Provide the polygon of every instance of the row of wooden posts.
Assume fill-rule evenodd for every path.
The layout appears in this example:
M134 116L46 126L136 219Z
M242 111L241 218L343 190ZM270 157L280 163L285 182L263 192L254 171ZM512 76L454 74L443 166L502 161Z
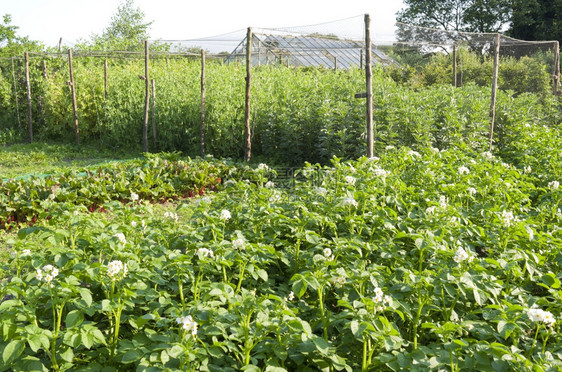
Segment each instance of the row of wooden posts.
M366 131L367 135L366 154L369 158L374 156L373 111L372 76L372 57L370 29L370 17L367 13L364 18L365 26L365 82L366 92L357 94L355 98L366 98ZM252 29L248 27L246 39L246 68L244 134L244 144L245 148L244 161L251 161L251 132L250 121L252 70ZM145 80L145 99L143 129L143 152L149 152L148 135L149 115L151 110L150 103L152 95L152 113L155 109L156 88L154 79L150 80L149 57L149 43L146 39L144 46L145 75L140 77ZM499 67L500 34L497 34L495 42L492 87L490 107L489 148L492 149L497 89L497 83ZM200 155L205 156L205 51L201 49L201 110L200 133ZM70 78L69 84L72 96L74 130L76 144L80 144L80 136L72 56L72 49L68 49L69 72ZM27 95L27 113L29 142L33 141L31 86L29 76L29 54L25 52L25 75ZM554 91L557 92L559 81L559 46L556 42L554 75ZM457 87L456 72L456 48L453 47L453 85ZM157 133L154 115L152 115L152 135L155 149L157 141ZM104 90L107 97L107 79L108 71L107 58L104 62ZM46 67L44 62L43 73L46 79Z
M365 14L366 45L365 64L367 93L365 94L367 111L366 117L367 133L367 157L373 157L373 118L371 48L370 35L370 16ZM244 156L244 161L251 161L251 130L250 121L252 73L252 29L248 27L246 45L246 68L244 134L245 151ZM156 88L154 79L150 80L149 55L149 41L144 40L144 57L145 67L144 76L140 76L145 82L145 97L143 131L143 151L148 152L148 130L151 107L153 112L155 108ZM73 66L72 49L68 49L69 79L68 83L71 89L73 112L73 120L76 144L80 145L80 133ZM205 156L205 51L201 49L201 111L200 134L200 155ZM29 75L29 54L25 52L25 75L27 95L27 120L29 141L33 142L32 108L31 87ZM108 67L106 58L104 62L104 90L107 97L107 83ZM153 114L152 119L152 135L155 149L157 140L157 132ZM44 76L47 70L44 65Z

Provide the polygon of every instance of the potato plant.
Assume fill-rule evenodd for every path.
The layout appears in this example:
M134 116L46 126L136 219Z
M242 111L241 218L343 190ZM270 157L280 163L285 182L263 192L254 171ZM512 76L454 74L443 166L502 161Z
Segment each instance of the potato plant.
M175 203L173 208L148 203L150 192L130 179L122 201L103 201L103 212L89 212L84 202L78 205L72 200L47 199L49 218L21 228L6 244L12 257L4 259L0 309L0 370L138 370L266 371L355 370L467 370L528 371L560 369L562 361L559 321L562 309L560 278L562 260L560 162L559 132L538 126L525 127L521 135L531 149L519 156L512 142L504 154L463 148L401 148L389 145L374 158L346 161L333 157L329 165L308 165L299 169L287 189L277 171L265 165L228 167L215 191ZM153 156L146 171L173 184L176 173L165 156ZM108 166L105 174L116 178L124 169ZM64 176L69 183L82 181L71 174ZM204 169L212 169L213 162L196 164Z

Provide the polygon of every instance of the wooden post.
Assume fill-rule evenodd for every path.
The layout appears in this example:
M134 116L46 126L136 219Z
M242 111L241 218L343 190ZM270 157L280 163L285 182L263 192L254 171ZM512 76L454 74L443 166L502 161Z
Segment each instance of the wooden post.
M337 71L338 67L338 61L337 57L334 57L334 71Z
M553 94L558 94L558 90L560 82L560 53L559 42L557 41L555 42L554 51L554 56L553 77Z
M143 151L148 153L148 137L147 132L149 116L150 94L149 66L149 47L148 40L144 40L145 52L145 74L144 78L145 82L145 88L146 92L145 97L145 108L144 112L143 133Z
M492 85L491 100L490 113L491 119L489 131L489 150L492 151L493 140L493 136L495 117L496 96L497 92L497 83L499 68L499 63L500 41L500 34L498 33L496 37L495 49L494 54L493 76Z
M250 103L251 81L252 60L251 55L252 35L252 31L250 26L247 31L246 59L246 70L247 74L246 79L245 104L245 153L244 160L249 163L251 156L251 139L250 116Z
M27 112L28 130L29 142L32 143L33 141L32 117L32 103L31 90L29 74L29 56L28 52L24 52L25 64L25 78L26 82L27 102Z
M205 157L205 51L201 48L201 112L200 135L200 153L201 157Z
M157 134L155 117L156 115L156 89L155 80L151 78L152 103L151 107L152 115L151 114L152 122L152 127L153 143L154 151L157 151Z
M14 94L16 109L16 119L18 124L18 128L21 128L21 125L19 115L19 103L17 91L17 87L15 69L14 61L14 57L11 57L12 68L13 84L14 90Z
M106 57L104 60L104 95L105 99L107 99L108 93L108 61Z
M46 62L44 59L42 62L42 70L44 79L47 80L48 78L47 67Z
M372 63L371 59L372 55L372 49L370 33L370 18L369 14L365 14L365 60L366 82L366 91L367 95L366 100L366 113L367 147L367 157L371 159L374 155L373 122L373 108L372 85Z
M71 89L73 109L74 124L75 130L75 136L76 144L78 145L80 144L79 131L79 126L77 110L76 93L74 77L73 69L72 54L72 49L69 49L68 52L69 68L70 82L69 82Z
M62 42L63 38L61 37L60 37L58 45L58 49L60 53L62 50Z
M452 56L453 60L453 86L456 87L457 87L457 50L456 43L454 43L453 46L453 52Z

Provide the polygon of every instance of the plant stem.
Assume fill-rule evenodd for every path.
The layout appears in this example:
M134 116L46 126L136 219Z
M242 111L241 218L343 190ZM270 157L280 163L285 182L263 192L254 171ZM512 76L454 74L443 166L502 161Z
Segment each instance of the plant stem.
M414 322L413 327L413 345L414 343L413 349L417 351L417 332L419 320L421 316L421 314L424 304L425 301L422 301L420 298L418 308Z
M236 290L236 292L239 292L242 284L244 272L245 272L246 262L243 262L240 269L239 278Z
M56 329L57 319L57 312L55 308L55 307L54 303L52 307L53 313L53 326L54 328L53 337L51 341L51 348L50 357L52 362L52 366L54 370L58 371L59 367L56 360L56 343L58 336L57 327Z
M368 370L367 357L368 350L367 343L367 339L366 341L364 336L363 343L363 347L362 366L362 372L366 372Z
M323 299L323 286L318 287L318 296L319 306L321 314L321 318L323 327L323 332L324 338L327 342L328 336L326 320L324 308Z
M120 320L123 307L123 305L119 299L119 305L115 313L114 312L115 324L114 334L113 336L112 343L111 356L113 357L115 356L116 346L117 345L118 337L120 329Z
M194 292L194 300L197 301L199 296L198 289L199 284L202 277L203 276L202 271L199 271L195 284L193 292Z
M183 284L181 279L181 275L179 269L179 267L177 273L178 287L180 298L181 304L182 306L182 310L185 311L185 301L183 291Z
M224 283L228 283L228 279L225 266L223 265L222 264L222 269L223 279Z

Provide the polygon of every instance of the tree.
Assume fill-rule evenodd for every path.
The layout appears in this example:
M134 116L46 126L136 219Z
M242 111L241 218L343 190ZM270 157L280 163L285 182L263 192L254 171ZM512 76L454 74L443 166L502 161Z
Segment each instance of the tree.
M514 0L513 14L511 20L511 26L508 32L509 35L516 38L526 40L557 40L562 43L562 0Z
M502 29L509 20L510 11L509 0L443 0L439 1L431 0L404 0L405 8L397 13L397 21L403 23L412 25L451 31L478 32L497 32Z
M5 56L12 56L21 54L26 51L40 51L43 47L40 42L31 40L27 37L22 37L17 35L18 27L11 24L12 20L10 14L3 15L3 21L0 25L0 55Z
M134 0L123 0L119 6L117 11L112 17L109 26L103 31L101 35L93 35L92 40L95 48L119 50L143 50L142 41L149 38L148 32L152 22L145 21L145 16L141 9L134 6Z

